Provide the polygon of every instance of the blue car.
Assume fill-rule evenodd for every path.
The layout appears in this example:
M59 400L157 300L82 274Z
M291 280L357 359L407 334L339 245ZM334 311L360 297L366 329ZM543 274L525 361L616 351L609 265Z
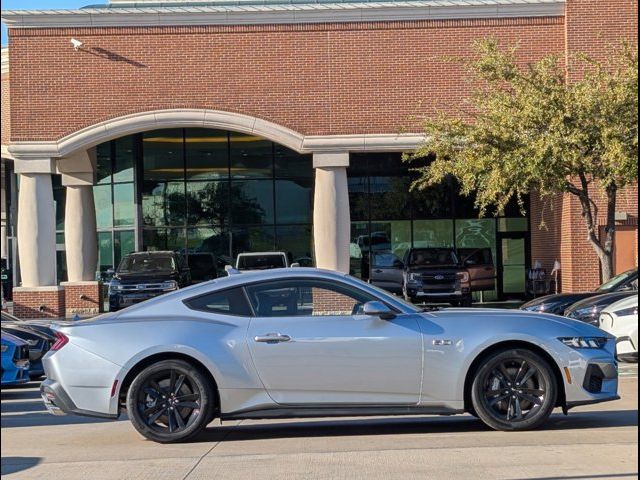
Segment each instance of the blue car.
M6 386L23 384L29 381L29 369L30 365L29 360L29 347L28 343L11 334L2 331L1 338L1 386Z

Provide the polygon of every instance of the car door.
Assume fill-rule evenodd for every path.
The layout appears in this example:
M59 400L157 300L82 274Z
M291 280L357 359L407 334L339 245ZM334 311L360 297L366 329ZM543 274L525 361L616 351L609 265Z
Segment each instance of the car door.
M491 248L462 248L458 250L458 254L462 263L469 273L470 281L470 286L472 291L490 290L495 290L496 276L496 271Z
M416 318L411 315L398 315L394 320L386 320L361 314L364 303L377 299L370 294L345 283L314 279L297 279L266 282L245 287L255 313L248 330L247 341L258 374L271 398L279 404L314 405L356 404L365 405L413 405L419 401L422 370L422 341Z
M392 292L401 292L403 279L403 263L397 256L390 252L375 252L373 255L373 260L369 279L372 284Z

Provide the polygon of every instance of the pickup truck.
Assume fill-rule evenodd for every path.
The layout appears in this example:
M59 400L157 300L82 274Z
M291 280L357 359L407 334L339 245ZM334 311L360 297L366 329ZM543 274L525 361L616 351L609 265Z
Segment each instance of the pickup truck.
M251 253L241 253L237 256L235 269L239 272L253 270L262 270L278 268L286 268L290 266L286 253L282 252L255 252Z
M190 270L184 256L176 252L168 251L150 251L144 252L130 253L123 258L117 268L109 284L108 294L110 311L115 311L171 291L190 285L192 282Z

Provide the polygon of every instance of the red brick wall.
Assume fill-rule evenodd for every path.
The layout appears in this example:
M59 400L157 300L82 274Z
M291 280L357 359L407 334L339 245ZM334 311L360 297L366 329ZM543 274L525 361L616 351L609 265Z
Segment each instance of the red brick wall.
M14 289L13 294L13 312L16 317L21 318L56 318L65 316L65 301L63 289L42 291L34 291L27 289ZM44 306L43 310L39 310L41 306Z
M84 315L85 314L96 314L102 312L104 308L103 288L101 282L82 282L80 283L65 283L65 306L66 316L70 317L76 314Z
M417 123L411 116L420 113L430 115L441 109L458 110L470 90L461 67L446 58L468 54L474 40L492 35L511 45L520 42L522 61L529 61L550 53L562 53L564 48L564 18L548 18L293 25L54 29L10 29L10 58L13 83L12 98L18 107L12 111L12 141L52 140L103 120L131 113L166 108L210 108L253 115L307 134L396 133L403 127L418 131ZM72 36L85 42L87 51L74 51L69 42Z
M1 142L4 146L9 143L11 133L10 124L10 96L9 73L1 74L1 79L0 83L1 87L1 130L0 134L1 138Z

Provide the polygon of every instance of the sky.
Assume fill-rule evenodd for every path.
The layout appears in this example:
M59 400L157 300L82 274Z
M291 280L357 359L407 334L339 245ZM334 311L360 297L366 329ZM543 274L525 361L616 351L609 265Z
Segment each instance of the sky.
M82 7L88 5L106 3L106 0L2 0L2 10L15 10L50 9L73 9ZM1 42L2 46L8 46L6 25L2 22Z

